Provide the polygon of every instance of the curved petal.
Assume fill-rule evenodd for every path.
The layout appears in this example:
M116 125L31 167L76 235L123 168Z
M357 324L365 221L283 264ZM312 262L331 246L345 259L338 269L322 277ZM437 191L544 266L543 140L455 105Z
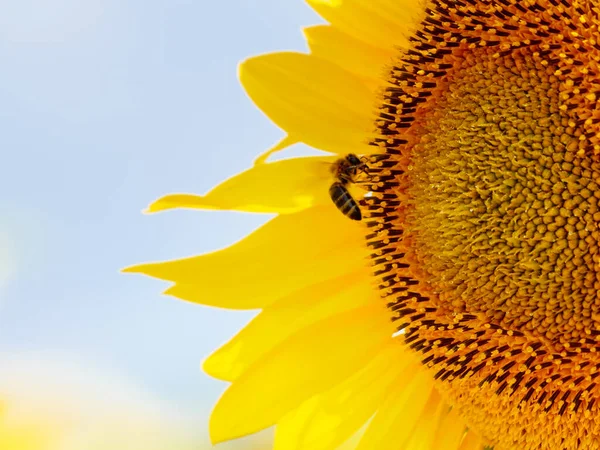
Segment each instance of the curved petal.
M298 139L291 138L291 137L287 135L272 147L259 155L254 161L254 165L257 165L266 163L268 158L272 155L300 142Z
M375 412L384 401L385 397L393 383L413 360L412 356L408 354L395 342L391 342L388 346L382 349L380 354L364 368L345 381L328 391L314 397L295 410L277 423L274 450L333 450L353 435Z
M223 182L203 196L187 194L171 194L161 198L150 205L147 211L151 213L176 208L212 209L264 213L293 213L316 205L330 202L328 191L332 178L330 167L337 157L304 157L284 160L266 164L259 164Z
M365 266L366 251L363 226L346 218L333 205L311 208L297 213L278 216L245 238L225 249L204 255L164 262L142 264L126 268L124 272L140 273L176 283L166 293L182 299L218 307L238 309L253 309L265 307L276 300L297 290L337 276L357 271ZM309 235L306 230L313 230Z
M482 450L483 446L483 442L481 438L470 429L464 438L458 450Z
M442 399L438 391L434 389L431 393L427 402L415 426L412 431L407 443L403 448L406 450L433 450L434 441L442 418L447 414L449 407ZM450 447L443 450L452 450Z
M258 361L229 387L218 402L211 416L210 433L214 443L243 436L271 426L290 411L296 408L307 399L336 385L359 370L372 359L390 339L393 328L384 311L385 305L378 303L353 310L319 322L300 331L281 343Z
M465 437L467 432L467 429L462 419L453 407L448 413L444 415L440 423L432 449L435 450L454 450L459 449L461 443Z
M414 378L410 380L410 384L398 383L380 408L368 427L356 450L371 450L389 448L391 444L396 448L402 448L409 438L427 403L433 388L432 378L430 374L421 370Z
M272 305L268 306L231 340L216 351L204 362L203 368L206 373L216 378L229 381L235 380L243 373L259 358L289 336L309 325L341 312L356 308L379 299L370 282L369 269L365 269L327 280L307 287L282 298Z
M406 47L411 29L417 25L424 14L425 2L420 0L307 0L308 4L327 21L342 31L368 43L373 46L395 51L398 47Z
M240 65L239 75L241 83L252 100L272 121L288 133L290 138L299 140L315 148L342 154L353 152L362 154L372 152L368 144L369 133L373 131L375 116L374 100L370 91L358 78L333 63L311 55L289 52L282 52L263 55L248 59Z
M395 57L394 53L381 48L372 46L351 36L332 26L326 25L318 25L303 29L312 54L321 58L329 60L362 78L374 88L383 86L386 80L385 70L393 61Z

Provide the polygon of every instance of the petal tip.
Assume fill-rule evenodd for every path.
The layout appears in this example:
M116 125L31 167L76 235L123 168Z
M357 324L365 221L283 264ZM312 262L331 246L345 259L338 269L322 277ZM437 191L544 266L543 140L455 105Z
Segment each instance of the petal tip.
M120 271L122 273L130 273L141 274L150 276L154 276L151 270L151 267L156 264L148 263L141 263L143 264L138 264L122 268Z
M211 360L212 356L212 354L207 357L201 362L200 367L201 371L209 375L210 375L210 370L211 364L209 361Z
M140 271L139 269L140 265L132 265L134 266L130 266L122 268L120 270L121 273L140 273Z
M201 366L201 371L213 378L220 380L229 382L233 381L233 377L225 375L223 372L222 364L219 360L219 349L210 355L202 361Z
M246 74L249 67L250 66L254 63L254 59L258 56L254 56L245 59L239 62L237 68L237 74L239 79L243 79L241 78Z
M174 291L176 290L176 284L173 284L173 285L169 287L162 292L162 295L169 296L177 298L179 298Z
M299 140L288 135L287 135L272 147L258 156L254 161L253 165L256 166L261 165L266 163L268 158L273 154L281 151L299 142Z
M184 198L184 194L171 194L160 198L149 204L147 208L141 212L145 214L150 214L160 212L165 210L172 209L179 207L177 200Z

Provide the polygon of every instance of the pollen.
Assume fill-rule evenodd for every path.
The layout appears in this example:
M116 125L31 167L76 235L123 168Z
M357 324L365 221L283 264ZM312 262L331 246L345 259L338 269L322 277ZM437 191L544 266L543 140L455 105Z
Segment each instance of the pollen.
M380 148L382 154L371 160L372 185L366 215L373 267L380 291L400 332L397 337L419 354L423 365L431 370L443 395L496 449L600 449L600 389L596 378L600 375L600 229L600 111L597 107L600 81L599 7L592 1L543 0L429 1L424 19L411 36L411 46L400 55L389 76L377 123L378 133L372 144Z

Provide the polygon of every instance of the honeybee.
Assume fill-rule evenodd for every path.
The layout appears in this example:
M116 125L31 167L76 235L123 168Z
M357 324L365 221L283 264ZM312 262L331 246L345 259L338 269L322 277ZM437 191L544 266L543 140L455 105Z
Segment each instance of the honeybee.
M338 159L332 166L332 171L336 179L330 187L329 192L331 199L338 209L346 216L353 220L361 221L362 217L362 213L357 201L353 198L348 189L348 184L356 182L356 176L361 172L367 172L366 162L358 157L354 154L349 154L342 158Z

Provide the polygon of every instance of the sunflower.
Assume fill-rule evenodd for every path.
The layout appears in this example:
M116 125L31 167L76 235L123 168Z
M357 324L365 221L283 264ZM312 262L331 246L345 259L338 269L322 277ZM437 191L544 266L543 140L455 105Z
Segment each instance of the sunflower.
M224 250L181 260L141 265L128 269L175 283L165 292L182 299L218 307L262 310L247 327L205 361L206 373L231 383L214 409L209 429L216 443L276 425L275 449L332 450L354 435L359 449L582 449L600 449L600 356L600 259L599 246L600 112L596 102L600 91L600 5L594 0L307 0L329 24L305 29L310 54L276 53L251 58L240 65L240 80L253 102L287 134L279 144L258 158L254 167L222 183L205 196L179 194L163 197L149 207L152 212L178 207L276 213L276 217L248 237ZM298 141L334 155L267 161L269 156ZM351 220L337 209L328 192L335 182L342 187L341 211L359 207L362 220Z

